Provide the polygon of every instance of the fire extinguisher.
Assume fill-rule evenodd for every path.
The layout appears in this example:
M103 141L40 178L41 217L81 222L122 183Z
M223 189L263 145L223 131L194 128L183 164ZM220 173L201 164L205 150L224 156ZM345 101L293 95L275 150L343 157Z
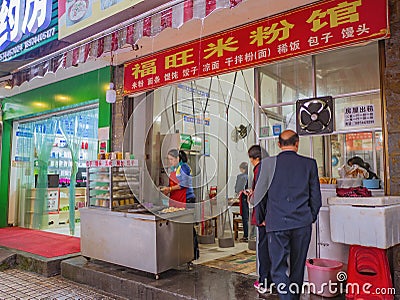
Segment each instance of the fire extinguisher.
M217 194L217 186L212 186L210 187L209 198L211 199L215 198Z

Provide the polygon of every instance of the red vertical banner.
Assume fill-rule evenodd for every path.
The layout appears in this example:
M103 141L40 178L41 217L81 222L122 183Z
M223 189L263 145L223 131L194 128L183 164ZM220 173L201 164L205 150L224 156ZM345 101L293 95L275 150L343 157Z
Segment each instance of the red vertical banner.
M85 45L84 48L84 62L86 62L89 56L91 47L91 43L89 43Z
M216 9L216 0L206 0L206 16L207 16Z
M316 4L303 7L278 15L264 19L200 39L135 60L125 64L124 87L125 94L151 89L176 82L189 80L198 77L210 76L247 68L293 57L372 40L376 40L390 37L387 0L355 0L351 1L335 0L328 0ZM212 0L207 0L211 7L216 3ZM193 2L185 0L185 5Z
M134 43L134 24L127 26L126 35L126 43L129 44L133 45Z
M79 48L75 48L74 50L73 48L72 55L72 66L76 66L78 64L79 54Z
M186 22L192 19L193 19L193 0L185 0L184 3L184 10L183 14L184 18L184 22Z
M116 31L111 34L111 51L116 51L118 48L118 32Z
M148 17L143 20L143 36L151 37L149 36L153 35L151 33L151 25L152 25L151 21L151 17Z
M97 51L96 55L97 59L99 57L103 54L104 50L104 38L100 38L98 41L97 46Z
M238 4L242 2L242 0L230 0L230 4L231 8L236 6Z
M165 10L161 12L161 30L165 29L166 28L172 27L172 8Z

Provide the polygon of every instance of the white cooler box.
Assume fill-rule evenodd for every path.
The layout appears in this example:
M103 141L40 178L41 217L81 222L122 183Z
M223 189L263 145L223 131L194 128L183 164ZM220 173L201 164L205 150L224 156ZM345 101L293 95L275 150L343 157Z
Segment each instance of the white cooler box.
M354 244L365 246L369 246L386 249L400 243L400 197L393 197L385 196L383 197L368 197L358 198L334 197L328 199L330 215L331 240L339 243Z

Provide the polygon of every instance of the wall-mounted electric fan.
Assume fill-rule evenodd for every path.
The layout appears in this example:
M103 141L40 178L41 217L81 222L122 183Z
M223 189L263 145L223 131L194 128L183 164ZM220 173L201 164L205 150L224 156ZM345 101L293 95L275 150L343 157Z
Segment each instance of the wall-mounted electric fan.
M333 98L329 96L316 98L298 100L296 103L296 112L297 118L296 125L297 133L300 135L323 134L333 132L334 128L334 105Z
M244 139L248 134L251 128L250 127L251 125L246 126L242 124L238 127L235 127L231 133L231 137L234 142L238 142L240 139Z

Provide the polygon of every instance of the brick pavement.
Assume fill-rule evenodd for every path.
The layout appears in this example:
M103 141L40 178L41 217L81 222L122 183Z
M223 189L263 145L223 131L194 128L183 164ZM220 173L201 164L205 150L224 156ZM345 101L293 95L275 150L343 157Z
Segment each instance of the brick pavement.
M119 300L126 299L107 294L103 292L84 285L79 284L65 279L59 276L52 277L48 278L29 272L16 269L8 269L0 272L0 300L6 300L10 299L17 300L32 300L39 299L44 300L46 299L51 300L55 299L60 300L73 299L77 300L100 299L109 300L114 299Z

